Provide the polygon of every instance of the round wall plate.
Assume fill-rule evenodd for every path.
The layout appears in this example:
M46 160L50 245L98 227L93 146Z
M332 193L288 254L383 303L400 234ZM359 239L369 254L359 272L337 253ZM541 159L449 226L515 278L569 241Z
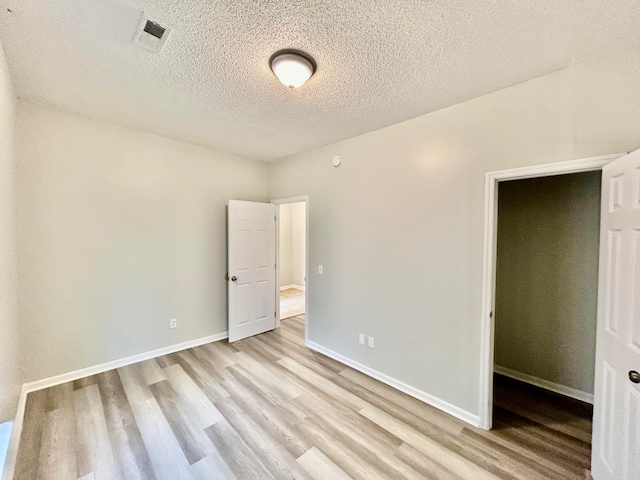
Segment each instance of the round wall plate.
M334 167L337 167L341 165L343 160L341 156L339 155L335 155L332 160L332 163Z

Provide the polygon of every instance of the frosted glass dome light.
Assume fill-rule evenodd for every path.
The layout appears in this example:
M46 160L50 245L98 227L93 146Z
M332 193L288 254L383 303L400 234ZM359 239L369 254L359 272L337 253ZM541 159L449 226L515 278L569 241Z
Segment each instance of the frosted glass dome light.
M291 89L300 87L312 76L315 71L315 64L311 58L301 52L289 50L277 52L270 58L270 66L273 72L282 84Z

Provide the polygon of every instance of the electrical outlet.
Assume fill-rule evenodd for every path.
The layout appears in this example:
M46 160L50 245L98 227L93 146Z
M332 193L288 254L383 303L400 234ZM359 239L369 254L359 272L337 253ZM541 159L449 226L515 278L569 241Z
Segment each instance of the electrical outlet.
M170 322L170 328L173 329L177 327L177 319L171 319Z
M318 265L318 274L323 274L323 265Z
M368 339L368 347L370 348L374 348L374 337L369 336Z
M365 343L365 335L362 333L360 333L359 336L359 343L362 345L366 344Z

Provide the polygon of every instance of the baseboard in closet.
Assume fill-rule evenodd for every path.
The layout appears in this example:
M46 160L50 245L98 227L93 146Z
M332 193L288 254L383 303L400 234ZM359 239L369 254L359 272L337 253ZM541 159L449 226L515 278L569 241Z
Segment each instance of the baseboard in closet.
M593 394L559 384L530 375L526 374L504 367L496 365L494 368L494 372L504 376L530 384L556 393L588 403L593 405Z

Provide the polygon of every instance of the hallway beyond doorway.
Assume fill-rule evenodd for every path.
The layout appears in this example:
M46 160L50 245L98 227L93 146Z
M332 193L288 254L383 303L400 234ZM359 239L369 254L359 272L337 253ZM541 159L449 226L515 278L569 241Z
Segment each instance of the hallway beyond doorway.
M304 314L305 312L305 291L297 288L287 288L280 291L280 320Z

